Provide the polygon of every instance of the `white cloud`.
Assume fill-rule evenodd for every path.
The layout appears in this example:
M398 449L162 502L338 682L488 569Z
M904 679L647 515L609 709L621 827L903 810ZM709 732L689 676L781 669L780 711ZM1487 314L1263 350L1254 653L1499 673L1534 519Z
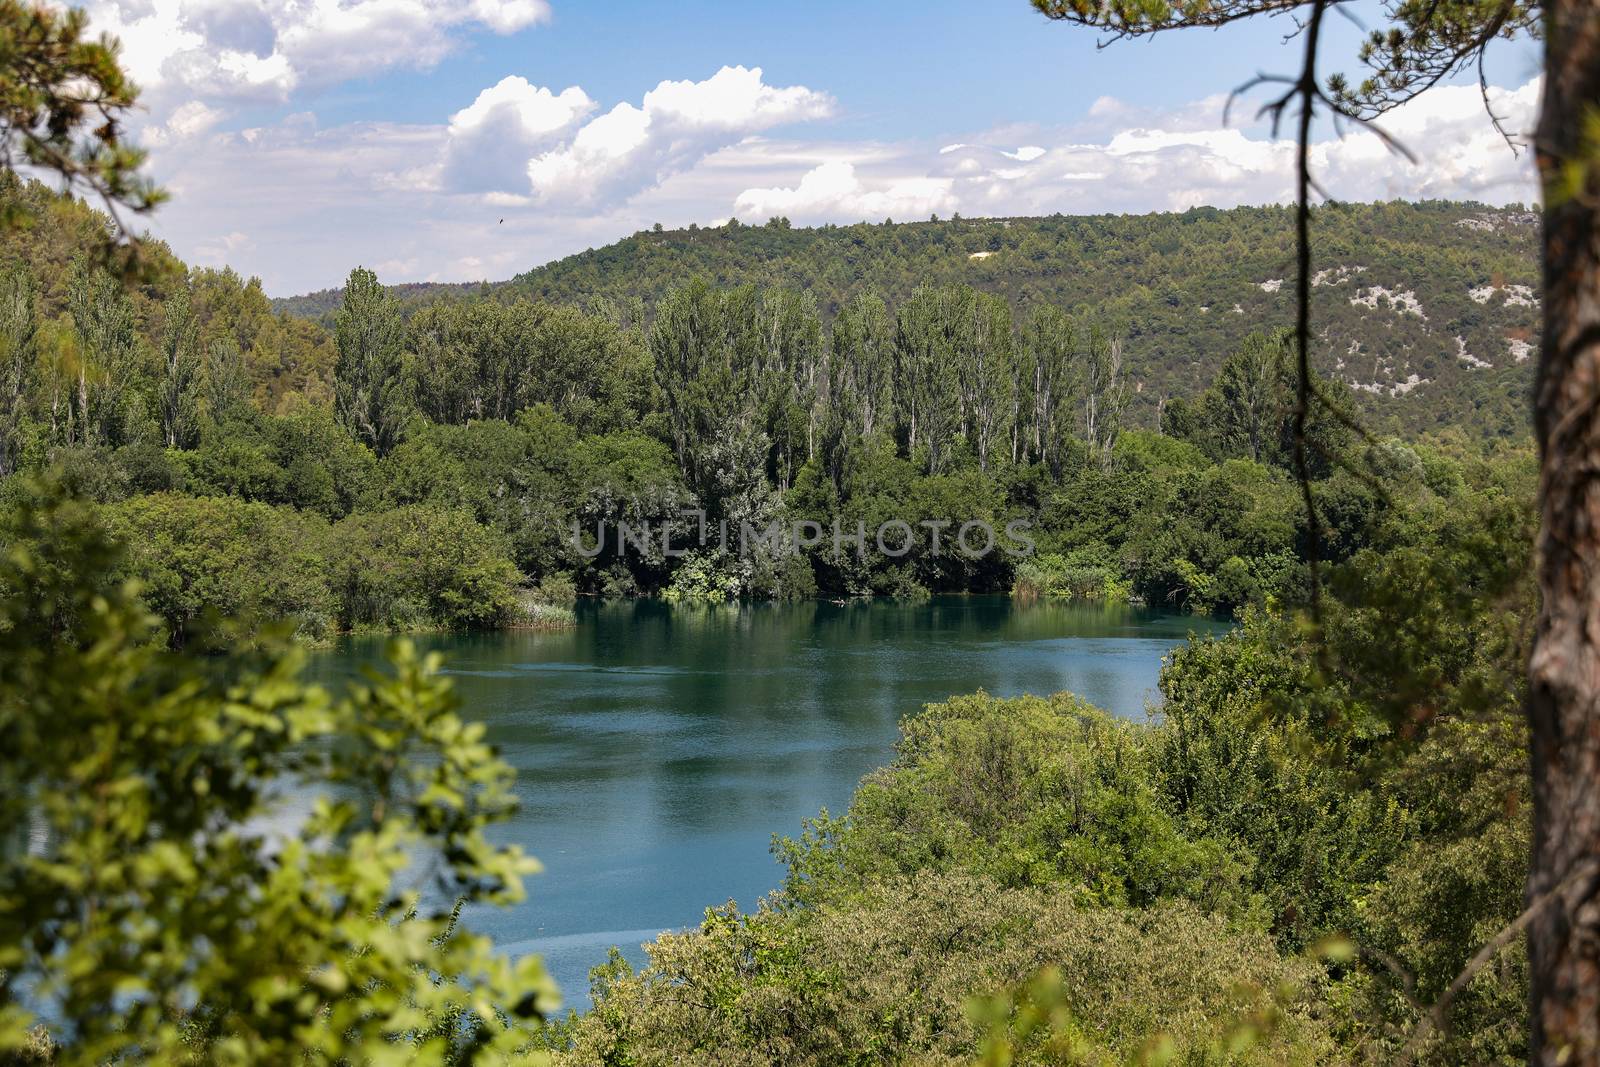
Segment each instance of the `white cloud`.
M508 76L492 87L481 92L472 105L457 112L450 119L449 127L452 137L477 130L500 121L516 136L543 137L567 127L592 109L594 105L580 87L570 87L556 95L546 88L534 86L520 76Z
M505 35L513 33L548 19L550 11L546 0L473 0L471 9L473 17L495 33Z
M831 96L800 86L778 88L764 84L761 67L725 66L705 81L663 81L645 94L639 107L625 101L584 125L568 144L536 156L527 163L527 174L534 196L544 205L578 209L617 204L696 164L716 150L737 143L752 134L784 124L827 117L835 108Z
M385 265L385 281L501 279L555 257L603 245L658 221L673 227L736 216L755 223L780 214L803 223L925 218L928 214L1023 215L1136 212L1288 201L1293 195L1292 148L1258 128L1226 129L1215 106L1209 125L1197 122L1198 105L1109 124L1090 114L1074 127L952 131L924 141L780 139L772 126L830 112L832 101L811 89L767 87L758 71L727 68L734 76L663 84L668 90L594 114L589 96L576 88L556 92L514 77L495 84L439 124L354 123L325 129L306 113L255 129L227 132L206 105L168 114L163 127L171 136L154 152L155 177L175 193L152 221L180 255L261 275L270 293L284 294L337 284L356 263ZM1536 198L1528 153L1514 158L1483 113L1476 87L1441 87L1388 117L1385 124L1419 155L1417 166L1391 154L1369 132L1318 140L1313 151L1319 178L1332 194L1351 201L1428 196L1503 202ZM1537 82L1490 94L1513 130L1530 127L1540 88ZM473 182L447 165L466 150L491 178ZM520 174L532 143L549 137L532 155L547 181L536 186Z
M297 115L273 125L232 132L213 132L156 152L154 177L175 194L150 220L155 233L189 261L210 265L230 264L244 274L260 276L269 294L284 295L338 285L356 264L376 268L385 282L504 279L535 264L609 241L647 225L652 214L676 226L702 217L650 205L628 214L604 213L573 217L531 209L531 198L501 192L453 196L406 178L418 160L440 160L449 146L449 126L359 122L322 129L309 116Z
M1026 132L1036 142L1017 149L1002 147L1017 130L1005 130L937 147L908 144L887 155L876 145L871 163L836 153L830 161L795 161L788 181L746 188L731 199L737 216L750 220L783 213L810 222L851 222L951 210L972 216L1167 210L1287 201L1294 197L1292 142L1272 139L1262 127L1232 128L1221 125L1222 101L1214 98L1157 115L1103 97L1092 104L1085 122L1072 130ZM1530 154L1514 155L1489 121L1476 86L1444 86L1387 115L1382 126L1418 156L1414 164L1391 152L1375 133L1363 130L1315 141L1311 158L1320 184L1341 199L1448 198L1504 202L1536 199ZM1536 78L1517 89L1490 89L1491 104L1510 130L1532 127L1540 91Z
M503 193L527 193L526 163L536 151L551 146L594 109L594 103L580 87L570 87L557 94L545 87L536 87L520 76L508 76L492 87L482 91L472 104L450 117L443 169L444 187L453 191L495 191Z
M429 67L451 52L458 43L450 31L481 25L499 34L508 34L545 20L550 10L544 0L514 0L505 4L479 0L355 0L354 4L331 0L269 0L289 8L287 24L279 24L281 49L289 56L303 80L331 84L392 67Z
M741 133L789 122L825 117L833 111L832 98L801 86L777 88L764 84L761 67L725 66L710 78L699 82L665 80L644 95L643 110L655 120L689 129L703 129L729 133Z
M1374 134L1364 133L1324 144L1325 153L1319 159L1329 190L1358 189L1363 197L1468 198L1494 202L1537 200L1531 149L1515 157L1487 118L1477 86L1444 86L1435 88L1386 116L1382 127L1418 156L1414 164L1390 152ZM1536 78L1515 89L1489 88L1490 105L1508 131L1526 135L1534 128L1542 83Z
M231 258L242 253L247 253L255 249L255 243L244 232L232 231L213 241L197 246L195 252L195 258L207 265L220 267L228 265Z
M215 126L223 117L223 113L197 100L181 105L172 112L165 123L147 128L143 134L142 140L148 145L157 147L197 136Z
M852 219L915 218L952 208L955 202L952 192L953 180L947 178L915 177L889 181L871 188L858 179L853 164L838 161L822 164L806 173L795 188L758 188L746 190L735 199L735 215L747 221L760 221L780 215L804 222L830 220L843 217Z
M507 35L549 18L548 0L95 0L86 4L92 30L121 38L125 67L145 92L143 100L160 124L181 105L197 100L213 106L242 102L281 102L298 89L319 88L398 67L427 68L459 46L461 34L476 27Z

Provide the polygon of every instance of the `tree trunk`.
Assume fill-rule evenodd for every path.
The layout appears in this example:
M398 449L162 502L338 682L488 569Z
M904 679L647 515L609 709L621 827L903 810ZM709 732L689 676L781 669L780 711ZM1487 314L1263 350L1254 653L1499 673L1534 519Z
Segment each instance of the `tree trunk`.
M1546 69L1535 152L1545 192L1543 247L1544 329L1535 398L1535 424L1540 453L1540 617L1530 665L1529 717L1534 801L1534 840L1527 899L1538 908L1528 928L1533 1065L1600 1066L1600 836L1600 147L1584 139L1584 126L1600 106L1600 0L1553 0L1546 4ZM1558 180L1570 162L1588 167L1581 190L1561 190Z

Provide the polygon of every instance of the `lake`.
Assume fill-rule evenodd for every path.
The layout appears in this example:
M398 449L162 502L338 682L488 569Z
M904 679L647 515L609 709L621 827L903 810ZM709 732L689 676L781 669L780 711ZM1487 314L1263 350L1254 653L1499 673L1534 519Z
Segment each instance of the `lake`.
M716 607L677 607L654 601L579 604L577 629L555 634L522 632L424 637L417 644L443 652L469 717L487 723L490 739L516 771L521 810L496 836L521 843L546 869L528 882L529 898L514 910L477 910L469 921L511 953L540 952L572 1006L587 1005L587 973L616 944L636 963L644 957L638 946L662 930L696 924L706 907L733 899L746 909L779 884L783 871L767 851L773 833L793 834L823 806L842 812L861 776L891 759L899 718L948 695L984 689L998 696L1071 690L1119 716L1142 717L1153 701L1163 656L1192 631L1218 632L1218 622L1136 609L971 596L904 602L752 604ZM382 639L349 639L313 660L312 675L333 684L382 654Z

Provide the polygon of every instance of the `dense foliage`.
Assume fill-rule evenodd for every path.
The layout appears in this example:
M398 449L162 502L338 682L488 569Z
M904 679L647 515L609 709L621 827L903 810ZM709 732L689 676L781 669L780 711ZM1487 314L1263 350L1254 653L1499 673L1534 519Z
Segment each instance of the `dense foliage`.
M326 328L273 310L256 284L172 261L129 288L76 252L100 221L82 207L13 181L3 194L36 210L39 241L8 243L0 263L0 497L10 508L0 638L19 651L0 668L0 738L32 761L3 771L31 845L5 852L3 1040L39 1045L34 1020L54 1021L62 1063L177 1047L241 1062L313 1045L332 1057L526 1055L532 1039L573 1063L959 1062L984 1052L1049 1062L1386 1062L1481 944L1517 913L1528 844L1519 685L1528 605L1530 459L1511 442L1471 445L1458 429L1394 437L1336 359L1318 383L1331 402L1308 436L1327 590L1317 628L1287 609L1308 591L1305 515L1290 465L1292 381L1267 288L1238 314L1241 327L1143 410L1135 354L1162 320L1113 295L1056 303L937 272L900 291L684 281L658 293L562 307L504 290L471 299L408 302L358 268ZM504 812L502 773L425 668L401 654L396 675L337 704L299 685L277 635L550 621L576 593L706 599L1002 590L1239 615L1239 630L1177 651L1163 675L1164 715L1152 724L1113 720L1074 698L955 697L907 720L895 763L864 781L845 817L822 816L777 849L791 871L783 889L751 916L715 908L700 929L661 938L638 974L618 957L595 973L595 1010L540 1037L513 1020L547 1007L535 963L516 973L453 923L448 902L512 895L517 859L483 845L482 826ZM1424 1055L1438 1062L1511 1063L1524 1056L1525 957L1513 943L1454 993ZM1367 216L1491 248L1492 271L1512 271L1523 237L1515 214L1428 206L1370 209ZM1460 268L1468 303L1497 331L1523 313L1521 283ZM271 784L293 776L334 787L333 799L270 836ZM403 856L442 851L441 881L423 895L393 895ZM1419 345L1427 318L1387 296L1340 306L1396 316L1391 333ZM1268 212L1196 214L1181 225L1273 224ZM739 552L715 534L803 529ZM1006 545L967 551L969 523L1006 534ZM275 949L247 981L260 922ZM282 906L291 890L327 906Z
M1285 1063L1523 1063L1529 968L1514 931L1530 846L1522 674L1531 614L1529 457L1466 450L1458 430L1419 440L1359 433L1354 409L1387 434L1456 424L1515 439L1535 297L1526 214L1457 205L1330 206L1318 212L1317 365L1330 400L1308 443L1327 556L1305 560L1304 515L1288 478L1281 279L1288 229L1277 208L1126 219L999 220L792 230L788 224L650 233L461 299L406 304L358 267L341 295L291 305L325 312L326 328L274 311L254 281L182 267L157 244L136 289L105 268L107 221L10 173L26 163L137 211L156 202L118 128L133 98L108 45L81 41L82 15L5 3L0 221L32 220L37 232L0 250L0 1011L0 1060L33 1062L652 1063ZM637 974L618 954L593 973L594 1010L540 1030L556 1000L536 957L513 963L459 924L464 904L513 902L534 863L488 836L511 809L510 775L408 644L340 700L302 682L284 630L495 626L584 591L710 598L1005 588L1027 595L1122 599L1241 615L1236 631L1180 648L1162 674L1163 712L1154 722L1115 721L1075 697L955 697L905 721L895 761L863 782L848 810L773 843L789 878L754 914L711 908L699 929L660 936ZM1493 35L1530 26L1530 6L1403 6L1363 53L1374 78L1328 86L1344 105L1378 111L1458 68ZM1037 1L1049 13L1133 33L1272 10L1249 1L1207 9ZM671 550L697 524L816 531L793 548ZM939 551L963 520L1027 532L1039 555ZM839 554L840 529L902 523L905 552ZM1333 566L1323 599L1287 612L1316 563ZM286 811L287 786L313 802Z
M98 198L119 224L116 230L103 232L87 247L96 258L119 270L137 265L138 248L121 243L132 235L121 227L121 213L146 213L166 198L140 171L146 154L124 138L124 124L136 105L138 90L119 66L117 41L87 35L87 17L82 10L11 0L0 1L0 173L13 180L18 171L50 177L66 190ZM10 230L34 221L24 206L12 203L0 207L0 227Z
M178 642L207 610L293 620L308 637L359 628L488 627L529 619L527 604L554 591L689 598L898 595L971 590L1141 601L1182 610L1228 612L1290 598L1305 585L1306 530L1288 470L1291 385L1280 331L1257 328L1215 358L1194 392L1162 403L1159 432L1139 428L1129 354L1147 326L1103 306L1058 307L1024 294L1014 303L969 284L919 285L893 305L862 289L829 313L810 290L688 281L659 297L647 326L636 314L488 298L409 305L356 269L330 331L271 311L256 283L168 261L165 275L130 290L72 254L96 216L29 185L7 189L53 220L40 241L12 242L0 259L0 474L59 469L135 544L125 563ZM1312 453L1328 558L1338 563L1368 543L1380 496L1371 479L1397 466L1436 467L1449 438L1411 445L1376 439L1357 448L1339 417L1313 424ZM1392 208L1375 216L1445 226L1514 260L1518 230L1501 215L1487 232L1459 226L1459 208ZM1357 413L1360 399L1333 374L1322 383L1339 411Z
M169 651L129 587L115 583L118 549L92 508L47 485L4 515L0 567L0 799L6 830L0 844L0 1060L91 1065L108 1063L485 1062L525 1047L533 1023L557 1003L537 957L511 962L456 920L464 903L516 901L534 864L515 848L490 844L486 829L511 811L510 772L484 744L482 726L462 721L435 662L397 644L389 668L337 700L299 680L300 654L258 641L247 651L214 632L206 654ZM284 785L293 782L303 807L286 808Z
M1326 1024L1299 993L1284 1007L1272 995L1280 985L1310 986L1318 981L1314 966L1280 959L1265 936L1233 930L1224 919L1182 902L1168 901L1140 910L1085 907L1066 886L1019 890L967 873L924 873L913 880L875 881L848 899L796 911L769 904L750 916L714 908L697 931L664 935L650 946L651 964L636 975L619 955L593 973L594 1009L561 1029L559 1062L577 1064L704 1065L971 1064L984 1024L966 1005L974 994L1021 982L1049 966L1061 976L1073 1015L1049 1040L1058 1054L1040 1060L1046 1041L1022 1052L1022 1062L1119 1063L1150 1053L1173 1055L1178 1063L1305 1064L1333 1060L1337 1047ZM1239 1029L1234 1016L1273 1015L1274 1034L1242 1055L1226 1055Z
M1518 914L1529 845L1521 670L1528 635L1531 463L1525 454L1488 464L1473 457L1414 465L1391 483L1397 498L1368 545L1337 570L1324 611L1326 643L1312 643L1295 617L1256 610L1234 632L1180 648L1162 675L1163 714L1150 724L1111 719L1075 698L959 696L905 720L895 762L864 780L844 817L822 816L774 848L789 867L788 883L751 916L715 908L700 929L652 942L649 965L635 974L619 956L593 973L596 1009L566 1025L556 1043L569 1063L962 1062L999 1033L1024 1062L1393 1062L1425 1009L1438 1001L1477 949ZM1526 958L1515 941L1470 978L1446 1008L1448 1027L1420 1050L1428 1063L1514 1064L1525 1061ZM1051 966L1052 1024L1021 1034L1014 1009L972 1011L967 998L1009 985L1038 1000L1034 973Z
M398 287L411 305L453 299L538 300L585 307L631 324L651 320L665 295L696 274L718 284L797 289L813 294L828 322L862 293L874 293L897 308L920 286L968 286L1009 301L1020 326L1041 304L1113 325L1123 341L1133 422L1154 427L1164 399L1195 394L1212 378L1221 354L1239 349L1248 334L1292 320L1293 218L1287 207L1260 207L1150 215L953 220L793 228L780 219L766 225L641 232L614 244L563 259L494 285ZM1524 435L1532 365L1527 355L1538 326L1537 217L1521 208L1492 209L1470 203L1331 204L1314 214L1316 359L1318 369L1355 387L1370 425L1386 433L1455 426L1498 437ZM339 291L277 301L277 307L325 321L339 304Z

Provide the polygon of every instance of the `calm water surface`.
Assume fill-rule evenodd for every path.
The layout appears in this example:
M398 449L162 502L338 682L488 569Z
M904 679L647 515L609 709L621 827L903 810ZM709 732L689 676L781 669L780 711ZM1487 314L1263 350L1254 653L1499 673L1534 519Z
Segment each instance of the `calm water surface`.
M982 689L998 695L1071 690L1119 716L1141 717L1154 701L1162 657L1192 631L1213 632L1218 624L1124 608L1015 603L1006 597L948 597L925 603L771 604L689 609L649 601L580 605L578 629L562 634L515 633L424 638L418 644L444 652L468 716L487 722L491 740L516 769L521 811L498 832L542 860L546 872L530 880L528 901L513 910L482 910L470 922L510 952L541 952L571 1005L587 1003L587 972L615 944L637 963L641 944L661 930L696 924L706 906L733 899L746 908L779 883L782 871L767 851L773 833L794 834L821 806L842 811L861 775L889 760L899 718L945 696ZM334 683L381 653L381 640L353 639L316 659L313 672Z

